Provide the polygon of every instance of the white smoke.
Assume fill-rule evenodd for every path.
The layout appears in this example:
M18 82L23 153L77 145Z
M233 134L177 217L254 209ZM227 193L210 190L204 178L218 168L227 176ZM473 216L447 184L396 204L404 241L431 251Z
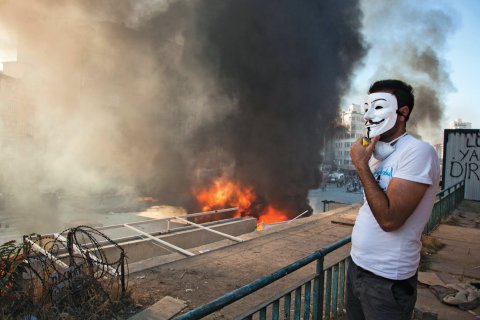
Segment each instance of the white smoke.
M448 45L448 39L456 30L459 18L457 13L444 1L424 1L420 2L409 0L395 1L365 0L361 2L364 15L362 32L369 47L368 55L363 62L362 68L357 70L357 75L344 104L351 103L352 96L356 103L363 103L369 86L377 80L398 78L414 86L416 102L412 115L407 126L409 130L422 136L426 141L438 143L442 132L441 124L445 107L444 102L446 94L455 90L449 75L449 62L444 58Z

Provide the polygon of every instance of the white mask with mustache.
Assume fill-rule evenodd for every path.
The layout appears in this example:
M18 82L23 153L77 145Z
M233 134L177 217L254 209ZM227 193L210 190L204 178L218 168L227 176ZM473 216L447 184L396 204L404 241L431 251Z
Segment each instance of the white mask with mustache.
M365 112L364 117L367 130L367 137L371 138L382 134L394 127L397 119L397 112L398 106L396 97L393 94L384 92L377 92L368 95L367 101L365 104Z

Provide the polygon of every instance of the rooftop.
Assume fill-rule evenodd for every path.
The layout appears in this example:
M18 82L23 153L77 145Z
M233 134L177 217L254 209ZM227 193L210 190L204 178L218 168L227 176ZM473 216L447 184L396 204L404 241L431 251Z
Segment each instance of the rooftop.
M237 244L227 238L218 249L213 248L200 255L186 258L130 274L129 286L134 289L134 295L138 302L145 307L151 306L164 297L169 296L185 301L188 309L192 309L285 266L337 240L350 235L359 205L351 205L324 213L318 213L306 218L300 219L261 231L257 231L240 236L246 241ZM444 245L442 249L430 251L426 257L422 259L422 271L419 276L419 280L418 293L417 308L423 312L436 313L439 319L472 319L475 314L480 314L480 307L467 311L441 303L428 287L434 277L436 284L461 283L480 280L480 202L464 200L447 221L442 224L430 235ZM215 317L234 318L250 307L313 272L314 264L284 278L214 314ZM326 266L348 255L349 245L327 256ZM136 319L141 319L141 312Z

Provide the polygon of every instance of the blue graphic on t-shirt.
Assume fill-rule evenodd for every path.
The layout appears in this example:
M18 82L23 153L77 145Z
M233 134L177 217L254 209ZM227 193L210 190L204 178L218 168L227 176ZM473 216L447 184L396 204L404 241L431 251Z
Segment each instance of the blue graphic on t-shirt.
M387 177L392 178L393 176L393 167L377 167L373 173L375 179L379 185L385 193L388 186L389 179L386 181L381 178L383 177Z
M374 176L384 176L393 177L393 167L389 167L383 168L385 167L380 167L374 170Z

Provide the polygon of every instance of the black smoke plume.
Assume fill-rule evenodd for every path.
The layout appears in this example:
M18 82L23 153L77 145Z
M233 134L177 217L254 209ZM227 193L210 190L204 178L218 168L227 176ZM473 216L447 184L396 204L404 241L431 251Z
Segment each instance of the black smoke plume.
M359 32L361 14L355 1L342 2L328 1L244 1L220 1L203 1L197 8L196 38L201 39L199 57L215 75L223 92L236 101L236 110L220 122L199 131L195 145L204 151L220 146L234 161L236 178L242 182L251 185L264 197L266 202L287 210L291 215L298 214L309 207L306 201L308 190L318 186L320 176L318 169L321 160L319 154L326 128L333 122L339 105L339 99L347 86L352 69L364 52Z
M207 185L217 176L226 176L254 188L264 203L270 203L295 215L308 208L307 191L318 186L320 155L325 130L334 122L340 98L348 86L351 72L365 51L360 33L361 12L357 1L255 1L251 0L157 1L38 1L31 3L9 0L0 2L2 26L14 31L18 38L18 61L23 71L15 75L15 83L25 114L29 134L1 146L11 150L0 157L3 169L1 187L22 200L22 206L8 209L27 222L50 221L45 228L64 227L53 223L71 219L60 217L74 206L69 200L82 203L86 212L97 204L85 205L93 195L106 194L153 196L161 203L194 207L193 188ZM38 195L46 190L61 195L63 206L40 208Z

